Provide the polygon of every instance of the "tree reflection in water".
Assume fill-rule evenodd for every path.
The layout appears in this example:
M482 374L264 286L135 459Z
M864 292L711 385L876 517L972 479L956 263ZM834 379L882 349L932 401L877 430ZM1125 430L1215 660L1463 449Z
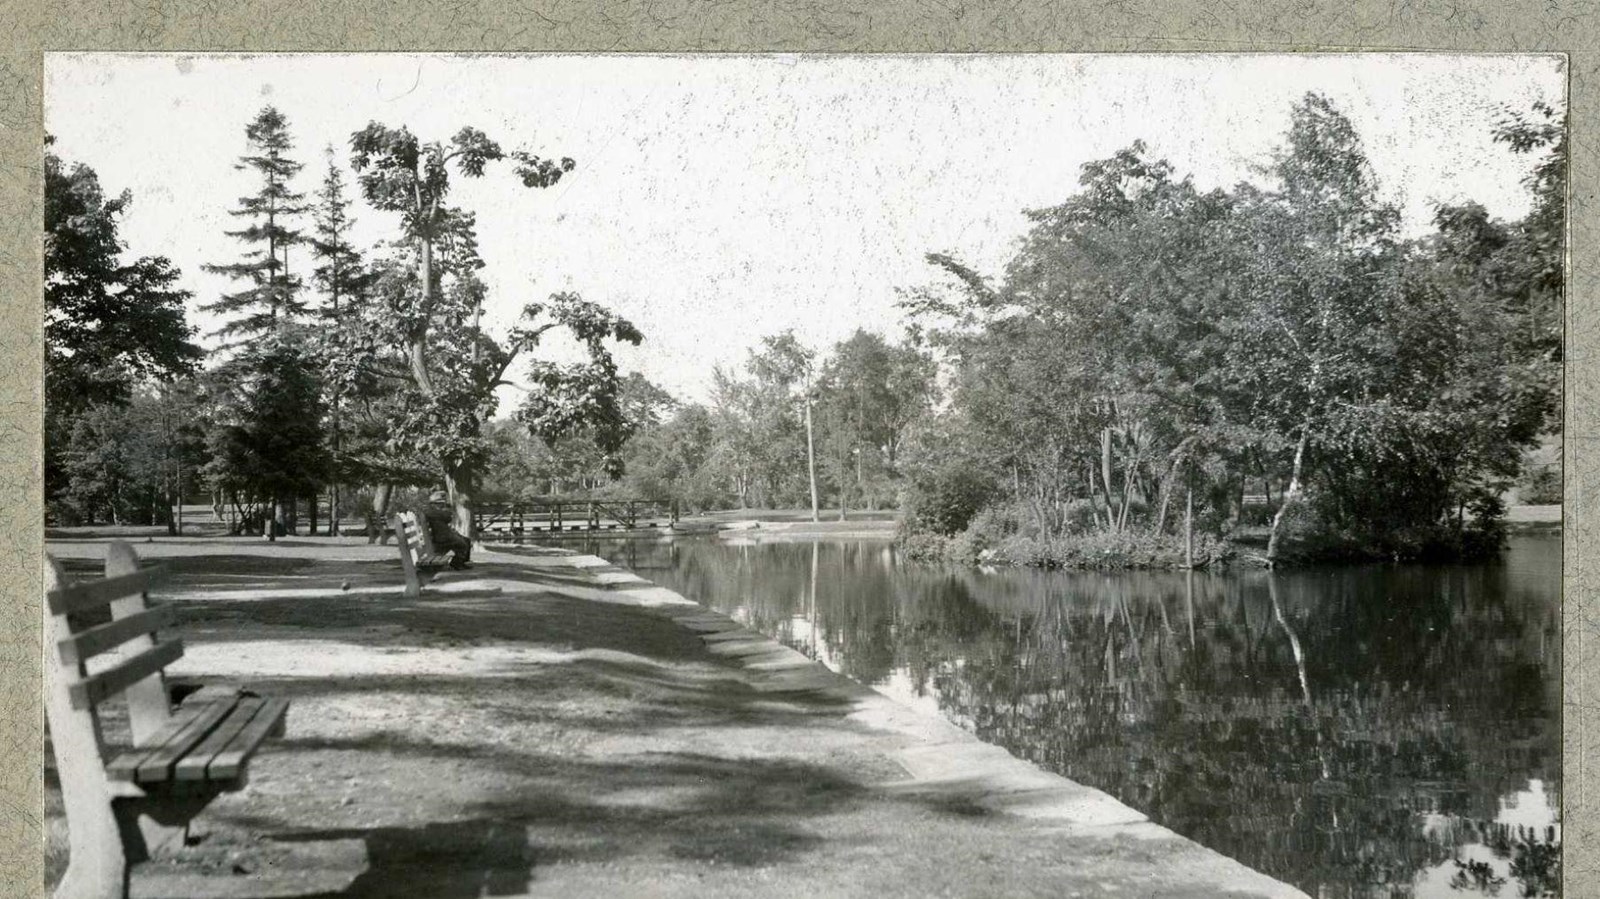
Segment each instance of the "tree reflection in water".
M1560 539L1519 535L1500 564L1468 566L1385 565L1296 571L1207 573L990 571L901 564L881 541L733 546L708 540L598 549L697 600L729 612L866 683L908 688L981 737L1058 773L1107 791L1168 827L1316 895L1555 895L1560 882Z

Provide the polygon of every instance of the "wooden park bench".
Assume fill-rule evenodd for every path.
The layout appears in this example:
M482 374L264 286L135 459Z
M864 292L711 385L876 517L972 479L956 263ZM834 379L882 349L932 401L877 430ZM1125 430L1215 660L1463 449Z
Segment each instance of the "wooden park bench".
M126 896L131 866L150 857L151 851L186 834L188 822L216 795L244 787L249 760L267 736L281 735L288 702L217 685L204 687L172 707L164 672L183 652L181 640L158 636L175 619L172 605L148 605L147 591L162 569L141 569L129 545L116 540L108 546L104 579L71 584L53 559L46 570L45 652L47 717L69 830L70 863L54 895L59 899L121 899ZM132 747L109 758L97 706L120 694L126 702ZM120 648L119 657L91 665L90 659ZM101 618L109 605L109 622L85 624L83 618Z
M420 522L415 512L405 511L395 515L390 520L397 542L405 577L405 595L414 598L422 596L421 573L434 571L448 564L450 555L449 550L441 552L433 543L426 522ZM501 587L482 587L473 589L450 590L450 595L457 598L495 596L503 592Z
M440 553L432 542L428 527L412 511L403 511L393 516L392 523L406 580L405 591L407 596L418 597L421 591L421 572L435 570L448 563L448 553Z

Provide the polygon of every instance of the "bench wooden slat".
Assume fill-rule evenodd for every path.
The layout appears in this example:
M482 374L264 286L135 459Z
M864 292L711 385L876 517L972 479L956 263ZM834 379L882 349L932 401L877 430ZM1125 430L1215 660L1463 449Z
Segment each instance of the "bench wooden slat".
M157 643L150 649L110 668L69 685L69 695L74 708L83 709L89 708L147 677L160 671L183 656L182 640L173 639Z
M186 704L177 710L167 724L157 731L145 745L136 747L120 754L107 765L107 772L110 779L118 781L135 782L138 765L171 740L183 733L185 729L207 710L208 706L202 703Z
M167 574L166 566L158 565L120 576L82 582L50 591L47 595L52 614L70 614L103 606L114 600L146 592L153 585Z
M203 706L200 714L189 726L139 761L135 771L135 781L141 783L157 783L171 779L173 766L211 733L233 710L242 698L236 694L228 698Z
M122 644L137 636L154 633L173 624L176 615L174 606L162 605L108 623L88 628L58 643L58 649L63 664L74 665Z
M212 781L231 780L239 776L243 767L268 736L280 730L289 705L288 699L269 699L242 732L209 762L206 771L207 779Z
M207 767L210 761L240 734L263 707L266 701L258 697L242 697L231 713L208 734L203 741L186 752L173 767L172 778L181 781L198 781L207 780Z

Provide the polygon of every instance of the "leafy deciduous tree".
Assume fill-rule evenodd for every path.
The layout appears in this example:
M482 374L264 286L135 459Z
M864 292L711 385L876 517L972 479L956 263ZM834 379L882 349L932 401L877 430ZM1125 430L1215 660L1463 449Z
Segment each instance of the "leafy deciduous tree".
M376 208L400 215L400 243L407 249L408 282L392 282L380 307L365 309L368 342L350 361L352 370L383 364L380 359L399 354L414 394L392 422L391 443L402 443L435 460L456 508L457 528L470 536L475 528L470 507L475 478L488 450L481 430L495 410L494 392L520 354L538 347L545 333L560 328L572 334L588 355L587 361L563 365L547 361L532 362L527 373L533 388L516 417L547 441L587 425L609 453L625 440L625 419L617 405L618 377L609 342L639 343L643 337L629 322L573 293L559 293L544 302L529 302L503 342L490 339L480 328L484 288L475 273L479 267L472 214L448 204L452 168L462 177L481 178L491 164L509 160L523 186L544 189L575 168L572 159L551 160L523 151L507 152L476 128L463 128L449 142L422 142L407 129L372 123L351 137L352 160L364 197Z
M107 198L94 171L83 164L69 165L52 152L46 152L44 176L44 221L45 465L47 497L55 497L67 485L61 454L73 434L75 418L96 405L127 405L141 383L177 378L193 370L201 355L185 319L184 306L191 294L177 286L179 273L164 256L147 256L124 262L125 247L118 235L119 220L132 202L129 192Z

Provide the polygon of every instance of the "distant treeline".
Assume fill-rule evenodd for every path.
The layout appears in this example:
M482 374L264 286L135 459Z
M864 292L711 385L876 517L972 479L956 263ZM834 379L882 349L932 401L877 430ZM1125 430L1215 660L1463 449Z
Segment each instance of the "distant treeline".
M485 497L494 499L591 493L677 499L684 510L810 507L813 469L819 507L833 516L852 508L887 509L897 505L903 481L901 452L909 428L933 407L937 369L931 353L908 342L897 344L860 329L822 355L805 348L790 331L765 339L740 366L716 369L709 403L683 403L636 374L623 379L621 405L636 429L615 460L617 470L607 471L608 459L582 431L550 445L508 422L493 427L495 445L485 482Z

